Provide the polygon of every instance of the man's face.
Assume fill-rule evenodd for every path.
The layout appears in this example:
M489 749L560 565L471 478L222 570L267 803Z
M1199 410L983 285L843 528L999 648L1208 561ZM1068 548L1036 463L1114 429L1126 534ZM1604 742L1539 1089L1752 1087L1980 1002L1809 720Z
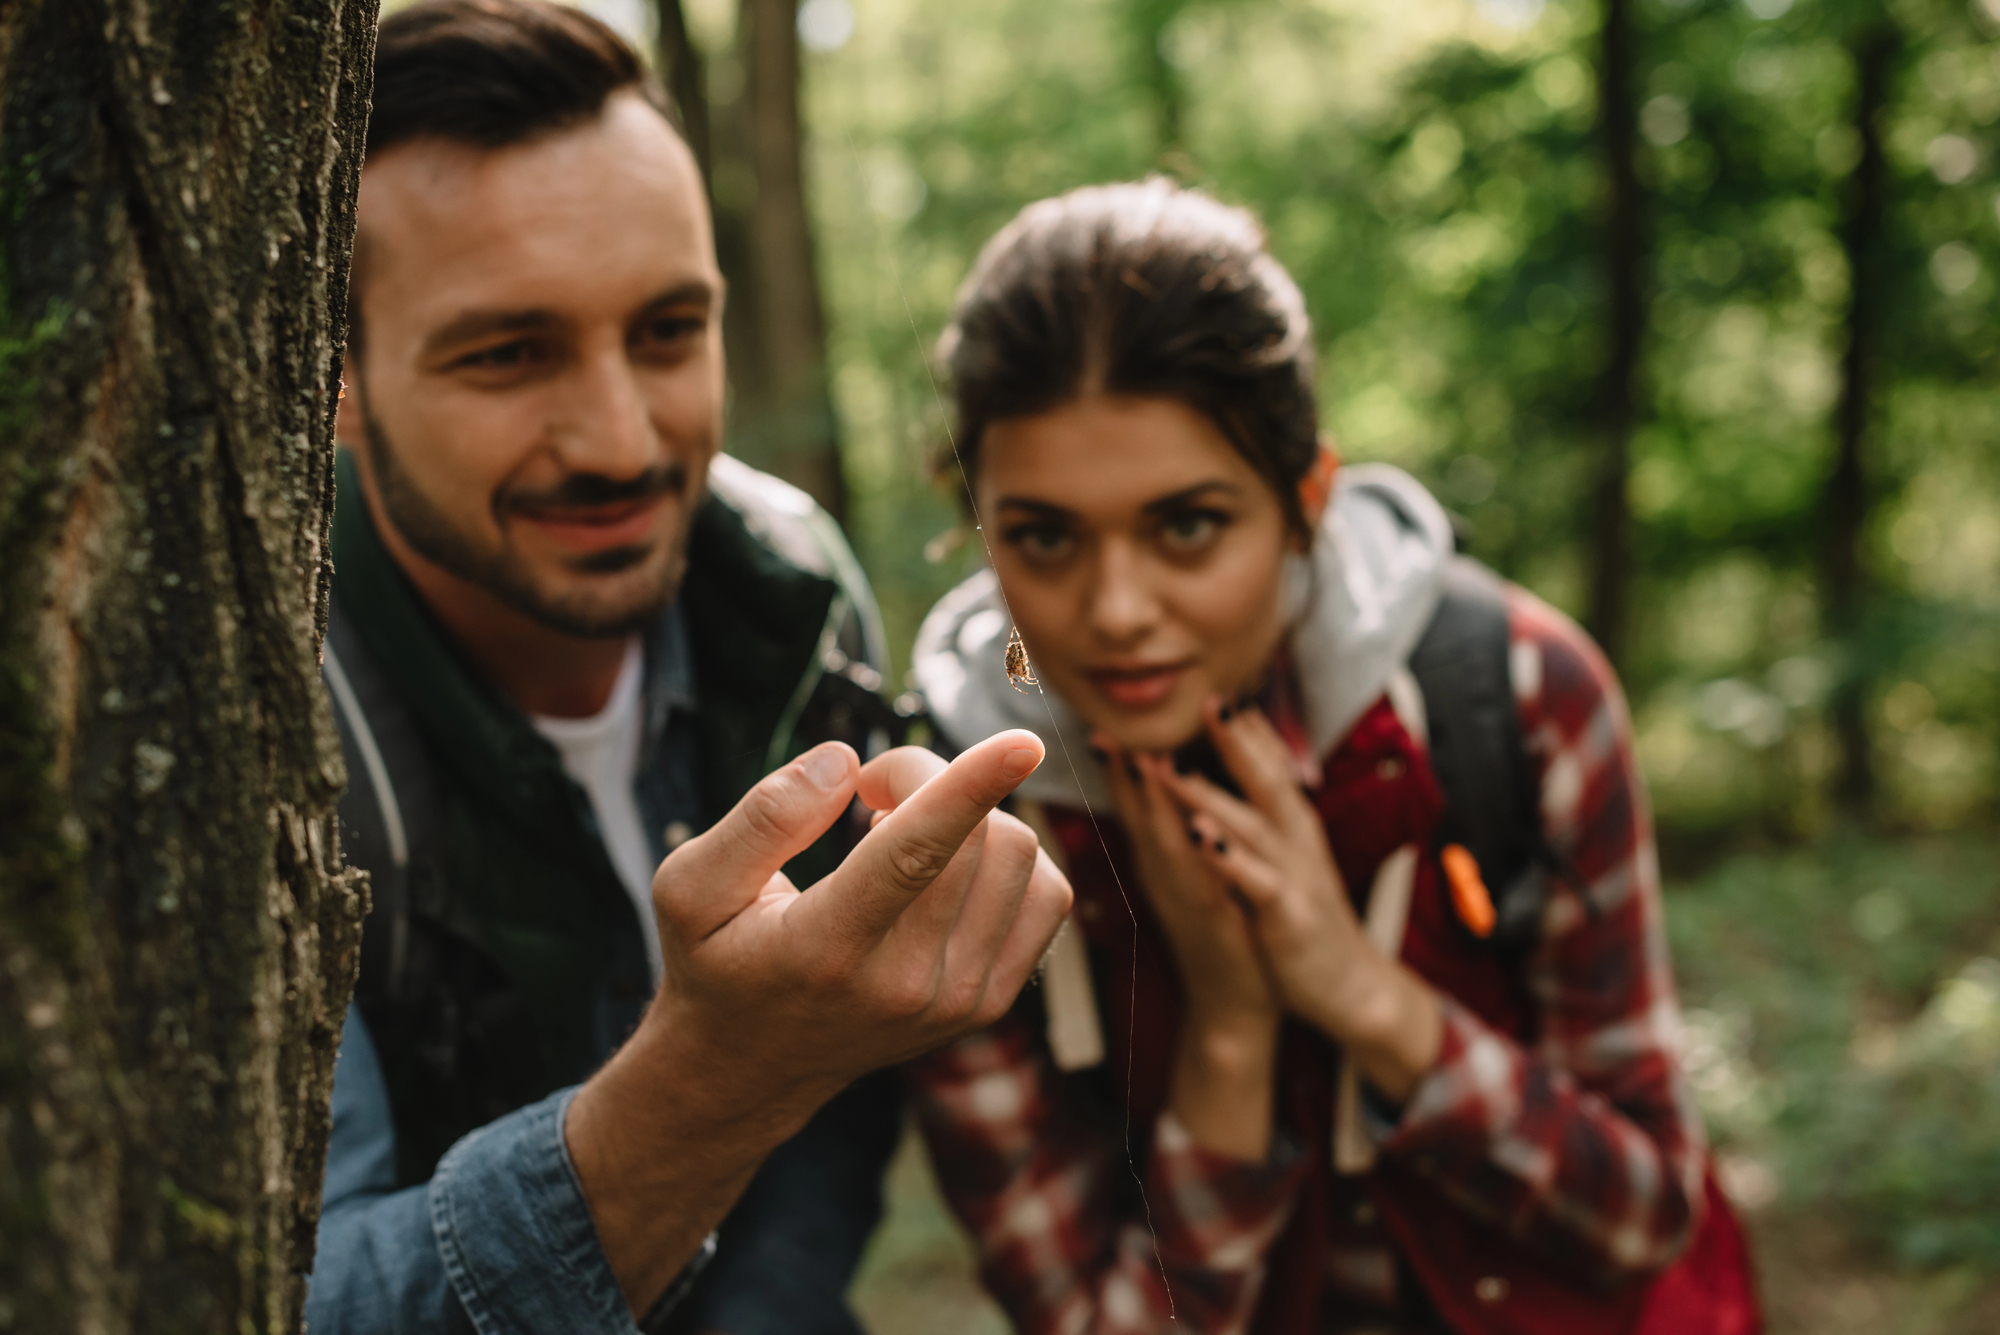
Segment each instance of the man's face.
M630 92L613 96L598 120L495 151L430 138L402 143L372 156L361 178L356 268L363 336L339 415L338 437L358 454L369 507L393 555L432 601L453 600L461 615L498 604L569 635L629 634L673 597L684 565L689 521L721 434L724 373L720 328L722 289L702 184L692 157L656 111Z

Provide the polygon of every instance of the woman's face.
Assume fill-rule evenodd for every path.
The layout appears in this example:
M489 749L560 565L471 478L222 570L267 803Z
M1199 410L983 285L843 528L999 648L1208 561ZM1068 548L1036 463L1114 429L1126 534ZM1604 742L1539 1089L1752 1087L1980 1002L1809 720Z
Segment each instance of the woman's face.
M987 427L974 488L999 580L1038 677L1090 723L1127 749L1161 751L1178 747L1200 730L1202 703L1213 694L1228 700L1259 684L1281 638L1284 557L1299 547L1274 492L1204 415L1173 399L1095 396L1031 417L1004 420Z

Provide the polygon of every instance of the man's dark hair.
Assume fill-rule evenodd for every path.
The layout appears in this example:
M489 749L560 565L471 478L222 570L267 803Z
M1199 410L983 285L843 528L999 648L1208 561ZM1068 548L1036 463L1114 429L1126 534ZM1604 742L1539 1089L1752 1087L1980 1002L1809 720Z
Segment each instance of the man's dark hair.
M383 19L378 34L372 108L366 143L368 156L411 139L434 136L492 150L595 119L613 92L635 88L666 115L666 102L633 49L603 22L575 8L545 0L426 0Z
M488 149L502 148L594 120L614 93L634 89L680 133L665 96L631 47L605 23L572 7L547 0L423 0L382 20L378 33L371 113L364 150L368 156L413 139L434 137ZM348 342L357 355L363 340L360 299L364 238L357 233L348 289Z

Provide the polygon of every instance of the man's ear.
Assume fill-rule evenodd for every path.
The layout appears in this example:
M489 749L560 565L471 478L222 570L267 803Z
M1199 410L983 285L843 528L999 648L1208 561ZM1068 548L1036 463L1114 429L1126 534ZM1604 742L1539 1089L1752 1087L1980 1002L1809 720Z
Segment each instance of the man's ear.
M1310 528L1316 529L1332 494L1334 482L1340 462L1338 450L1331 436L1322 434L1316 459L1304 478L1298 484L1303 516Z
M366 430L359 386L358 363L359 349L351 340L343 352L341 382L336 410L335 427L336 443L360 454L366 439Z

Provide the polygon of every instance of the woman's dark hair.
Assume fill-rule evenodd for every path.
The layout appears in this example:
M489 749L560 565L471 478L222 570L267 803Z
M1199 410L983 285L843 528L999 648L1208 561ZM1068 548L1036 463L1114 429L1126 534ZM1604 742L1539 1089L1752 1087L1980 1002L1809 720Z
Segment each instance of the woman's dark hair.
M1262 228L1250 213L1164 179L1090 187L1030 205L987 243L959 293L954 317L938 348L953 385L959 429L958 451L969 474L975 469L986 427L997 421L1038 414L1094 394L1174 398L1206 416L1277 493L1290 525L1306 532L1298 485L1313 467L1319 446L1310 324L1298 286L1266 249Z

